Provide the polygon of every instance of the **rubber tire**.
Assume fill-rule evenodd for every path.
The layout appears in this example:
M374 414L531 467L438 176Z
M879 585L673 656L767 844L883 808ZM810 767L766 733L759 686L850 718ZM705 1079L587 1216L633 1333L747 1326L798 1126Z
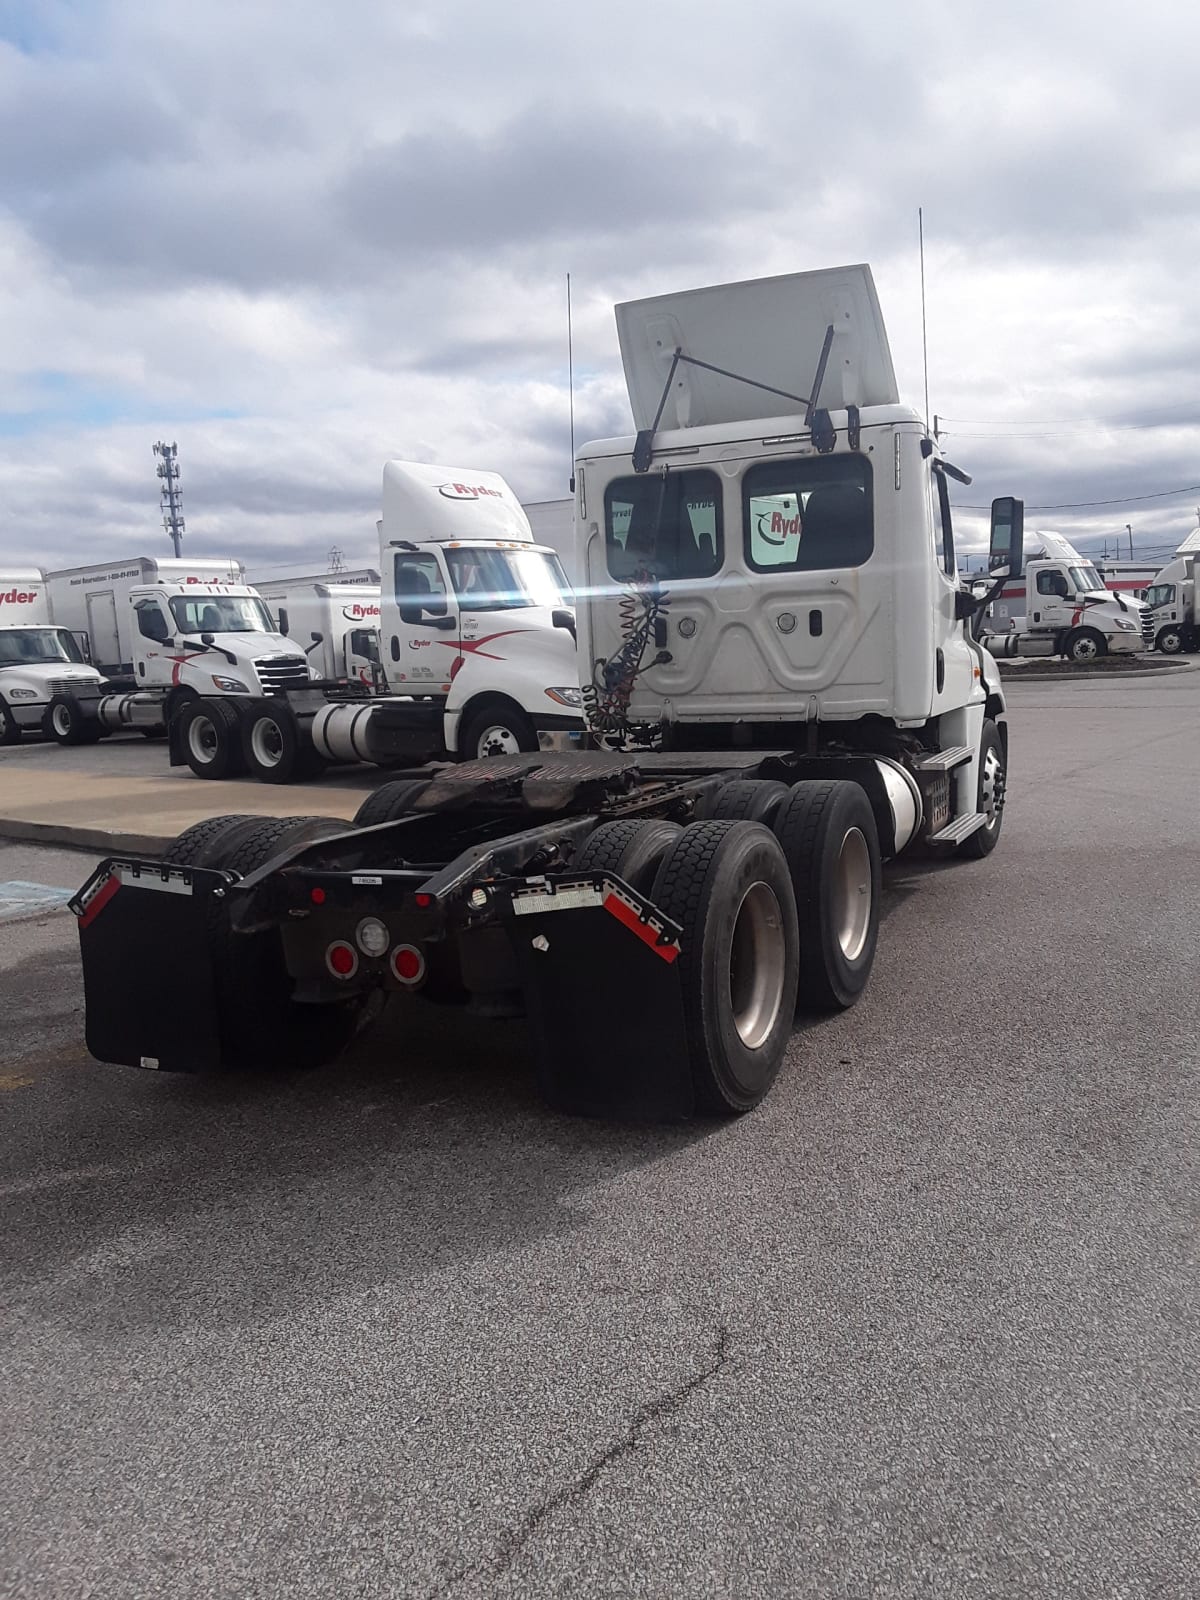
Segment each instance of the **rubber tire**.
M72 747L95 744L101 736L101 728L98 718L89 718L83 712L78 698L72 694L60 694L53 697L43 716L42 727L46 737L61 746ZM53 720L55 709L64 708L69 714L68 730L65 735L59 735L55 728Z
M351 1039L368 999L365 993L341 1003L318 1005L293 1002L278 929L270 928L247 934L232 931L226 901L214 901L209 936L223 1068L233 1071L311 1070L333 1060ZM247 830L229 828L218 846L207 853L207 864L247 877L289 846L344 831L345 824L337 819L293 817L261 819Z
M1065 642L1064 653L1069 660L1079 663L1099 660L1107 654L1107 643L1103 635L1093 628L1085 627L1072 631ZM1095 654L1079 657L1074 654L1074 648L1078 641L1085 638L1096 640L1098 646Z
M288 784L310 775L322 765L307 730L302 728L296 716L285 703L278 708L259 709L241 720L242 753L247 772L259 782L277 785ZM263 766L254 754L253 737L255 728L264 721L273 722L279 732L282 746L280 762L275 766Z
M622 880L638 893L650 897L662 860L683 830L679 824L662 819L628 819L600 825L587 839L570 870L610 873Z
M185 760L194 775L202 779L221 780L243 774L245 765L240 736L239 716L223 699L198 697L187 702L179 714L179 737ZM217 749L213 761L207 764L198 763L193 754L190 737L191 723L203 717L209 719L217 735Z
M789 872L776 838L758 823L707 820L684 828L661 862L651 897L659 910L682 927L678 966L693 1087L698 1110L720 1116L741 1115L761 1102L777 1075L791 1034L799 961L799 932ZM756 881L767 882L774 891L782 914L785 955L782 998L772 1027L761 1045L749 1050L739 1038L733 1019L728 977L735 920L745 891Z
M814 1011L844 1010L855 1004L867 985L877 946L881 890L881 855L874 813L865 791L857 784L842 779L798 782L777 814L773 826L791 871L800 931L801 958L798 997L801 1008ZM833 876L843 840L850 828L858 828L865 838L869 856L872 896L870 924L858 958L848 962L833 931L831 915Z
M1171 656L1183 653L1184 648L1183 631L1178 625L1168 625L1159 632L1156 642L1156 648L1165 655ZM1174 642L1168 644L1169 640Z
M354 827L369 827L396 820L412 811L412 801L428 787L429 779L392 780L382 785L367 796L356 812L353 822Z
M188 828L173 840L163 852L163 860L175 865L187 867L208 866L228 852L233 831L245 831L249 825L263 822L263 818L250 814L236 814L209 818Z
M22 742L22 729L16 722L6 702L0 696L0 747L14 746Z
M1007 760L997 725L994 721L986 720L981 731L979 763L980 772L977 793L976 810L984 810L983 787L983 765L989 749L994 748L999 756L1001 763L1001 799L998 818L994 831L989 832L987 828L978 829L957 847L957 853L961 858L980 860L991 854L999 840L1003 817L1003 789L1007 779Z
M491 708L485 706L471 713L460 726L458 742L458 758L463 761L487 759L477 748L483 733L492 725L503 723L516 737L521 753L535 753L539 748L537 733L529 717L513 704Z
M788 785L775 780L740 779L727 782L719 788L706 815L715 820L737 820L760 821L769 828L775 814L790 792Z

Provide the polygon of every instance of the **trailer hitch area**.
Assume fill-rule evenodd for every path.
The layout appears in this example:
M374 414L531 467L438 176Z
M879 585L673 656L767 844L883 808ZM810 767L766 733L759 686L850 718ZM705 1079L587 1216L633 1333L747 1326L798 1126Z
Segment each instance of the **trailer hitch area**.
M568 874L528 880L516 887L499 885L491 892L503 901L526 1005L542 1093L558 1108L576 1114L654 1121L685 1119L695 1111L679 972L680 928L623 881L609 874Z
M89 1052L99 1061L191 1073L217 1067L220 1053L210 936L215 900L225 896L234 880L229 873L125 857L105 859L68 904L77 919L85 990L85 1037ZM186 977L187 1013L181 1012L180 983Z

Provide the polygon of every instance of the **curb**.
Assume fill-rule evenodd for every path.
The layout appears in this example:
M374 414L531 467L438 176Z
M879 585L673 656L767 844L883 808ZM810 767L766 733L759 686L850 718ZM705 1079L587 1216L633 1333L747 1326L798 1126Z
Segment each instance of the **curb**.
M158 856L169 841L168 837L65 824L41 823L0 818L0 840L43 844L104 854L128 854Z
M1200 670L1200 663L1186 663L1127 671L1077 672L1070 673L1062 672L1055 673L1019 668L1015 671L1005 671L1002 662L998 661L1001 678L1010 683L1023 681L1064 683L1084 680L1088 681L1127 682L1162 676L1180 675Z

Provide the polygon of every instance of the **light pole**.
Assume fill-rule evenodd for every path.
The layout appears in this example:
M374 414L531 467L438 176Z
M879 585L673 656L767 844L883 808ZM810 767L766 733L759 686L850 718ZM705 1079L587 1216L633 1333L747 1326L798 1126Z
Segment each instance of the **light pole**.
M1126 524L1126 529L1129 540L1129 555L1131 562L1133 559L1133 542L1132 529L1130 524Z

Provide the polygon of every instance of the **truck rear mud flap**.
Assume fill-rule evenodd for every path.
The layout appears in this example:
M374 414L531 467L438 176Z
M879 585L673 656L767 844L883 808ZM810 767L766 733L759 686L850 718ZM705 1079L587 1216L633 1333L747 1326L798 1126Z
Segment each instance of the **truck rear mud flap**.
M680 930L625 884L608 876L532 884L511 892L511 933L527 1008L542 1092L555 1107L574 1114L644 1120L687 1119L695 1111L678 966Z
M152 861L113 857L103 862L69 904L77 918L84 978L87 1049L99 1061L169 1071L202 1072L219 1066L220 1049L209 937L211 898L232 880L222 872L171 867Z

